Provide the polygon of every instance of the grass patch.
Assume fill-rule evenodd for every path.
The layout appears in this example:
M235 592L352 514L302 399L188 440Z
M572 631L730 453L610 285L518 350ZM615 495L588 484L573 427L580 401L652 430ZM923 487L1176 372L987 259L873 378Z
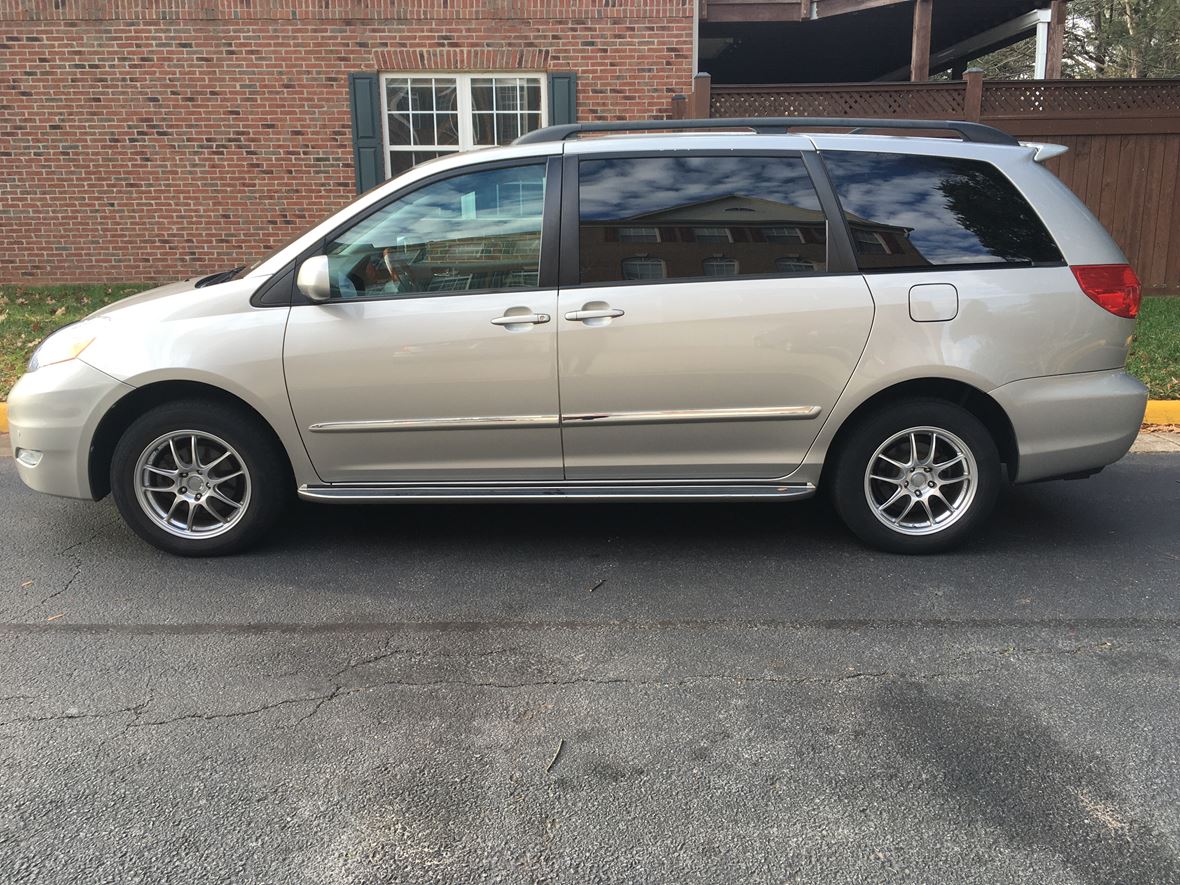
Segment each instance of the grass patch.
M120 285L67 285L30 287L14 286L0 286L0 401L5 401L12 386L24 371L34 348L51 332L62 326L80 319L103 306L149 288L152 284L124 284Z
M79 319L105 305L149 288L151 284L122 284L118 285L68 285L32 287L0 286L0 401L6 400L8 391L24 371L33 349L47 335L61 326ZM1143 301L1135 337L1127 365L1128 370L1147 384L1154 399L1180 399L1180 297L1148 297Z
M1143 299L1135 335L1127 364L1128 370L1147 384L1152 399L1180 399L1180 297L1148 297Z

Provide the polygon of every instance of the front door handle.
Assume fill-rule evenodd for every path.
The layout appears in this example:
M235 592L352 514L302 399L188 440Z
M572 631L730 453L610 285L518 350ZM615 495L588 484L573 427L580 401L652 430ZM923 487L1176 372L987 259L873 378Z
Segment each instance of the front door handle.
M565 319L571 321L583 321L597 319L610 319L623 316L626 313L621 309L603 307L571 311L564 314Z
M500 326L531 325L548 323L551 319L550 315L541 313L528 313L524 314L507 314L492 319L490 323Z

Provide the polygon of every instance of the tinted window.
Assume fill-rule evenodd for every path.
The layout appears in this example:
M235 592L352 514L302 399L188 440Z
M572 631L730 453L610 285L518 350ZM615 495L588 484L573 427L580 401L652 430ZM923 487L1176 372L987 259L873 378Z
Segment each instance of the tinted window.
M545 169L541 164L468 173L426 185L369 216L327 244L333 296L342 298L403 296L487 289L530 288L538 286Z
M693 157L582 159L579 168L581 282L643 281L819 272L826 268L826 221L811 182L800 159L788 157Z
M957 265L1018 264L1062 261L1062 256L1048 232L1027 201L998 169L985 162L937 157L851 152L827 152L823 155L850 226L861 269L904 268Z

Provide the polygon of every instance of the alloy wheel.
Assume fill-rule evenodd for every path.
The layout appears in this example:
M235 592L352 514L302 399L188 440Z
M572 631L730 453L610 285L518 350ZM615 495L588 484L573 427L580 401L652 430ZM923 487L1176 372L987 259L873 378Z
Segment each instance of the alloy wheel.
M171 534L188 539L212 538L229 531L242 519L249 506L251 494L251 477L242 456L226 441L210 433L193 430L178 430L160 436L147 446L138 459L135 470L135 490L140 506L154 523Z
M893 531L907 535L927 535L942 531L959 520L969 510L978 486L978 468L972 451L958 436L941 428L922 426L907 429L895 434L880 446L869 460L864 477L864 490L871 510L876 518Z

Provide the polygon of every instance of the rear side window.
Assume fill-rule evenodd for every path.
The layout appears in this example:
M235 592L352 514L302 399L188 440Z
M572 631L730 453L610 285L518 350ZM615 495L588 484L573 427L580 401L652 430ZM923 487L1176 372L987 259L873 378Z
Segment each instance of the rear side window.
M980 161L914 155L836 151L823 154L850 228L859 266L863 270L986 265L1023 265L1062 262L1062 256L1048 231L1016 187L993 165Z
M579 163L580 279L583 283L635 282L817 273L826 270L827 226L816 192L800 158L787 156L674 156L589 159Z

